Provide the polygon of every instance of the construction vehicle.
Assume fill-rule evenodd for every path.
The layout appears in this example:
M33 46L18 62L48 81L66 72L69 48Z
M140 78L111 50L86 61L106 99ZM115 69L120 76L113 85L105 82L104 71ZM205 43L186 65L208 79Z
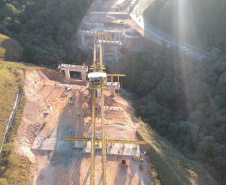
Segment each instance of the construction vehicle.
M132 159L136 161L139 161L140 160L140 156L133 156L133 158Z
M127 166L126 161L127 160L123 159L121 161L121 166L122 168L126 168Z
M160 179L159 181L157 178L156 178L154 178L155 185L161 185Z
M150 175L151 178L155 178L159 175L158 174L155 170L151 170Z
M143 158L140 154L140 156L133 156L133 158L132 159L136 161L140 161L142 164L143 160Z

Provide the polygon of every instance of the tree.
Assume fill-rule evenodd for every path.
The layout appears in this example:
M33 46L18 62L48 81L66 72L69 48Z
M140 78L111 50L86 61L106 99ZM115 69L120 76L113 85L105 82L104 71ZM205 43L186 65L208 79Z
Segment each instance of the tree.
M23 49L23 53L26 58L27 56L27 60L28 58L29 60L33 58L32 57L35 55L36 52L34 46L29 43L26 43Z

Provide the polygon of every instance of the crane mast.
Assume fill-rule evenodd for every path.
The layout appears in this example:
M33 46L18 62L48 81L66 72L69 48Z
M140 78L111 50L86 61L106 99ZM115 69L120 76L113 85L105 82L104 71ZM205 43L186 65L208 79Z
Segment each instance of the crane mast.
M92 65L93 72L92 72L88 74L89 82L89 86L92 91L92 126L91 147L91 166L90 173L91 171L90 178L90 184L93 185L95 184L95 145L96 141L95 134L95 129L96 113L95 109L97 108L97 103L99 107L100 105L101 115L101 131L102 137L101 135L102 147L102 183L103 185L107 185L107 182L106 177L107 179L106 170L106 149L105 132L104 111L104 98L103 89L105 88L106 80L107 76L105 72L103 71L105 68L103 64L102 53L102 47L100 43L99 48L97 42L94 42L94 43L94 50L93 67ZM97 60L97 52L99 52L99 57ZM100 100L100 104L98 104L99 102Z

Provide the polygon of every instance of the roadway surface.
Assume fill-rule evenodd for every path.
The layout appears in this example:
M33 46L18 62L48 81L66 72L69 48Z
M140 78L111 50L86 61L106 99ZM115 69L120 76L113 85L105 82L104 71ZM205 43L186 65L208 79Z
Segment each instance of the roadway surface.
M174 45L185 51L186 53L187 54L201 60L204 58L217 59L217 57L209 53L199 49L193 46L187 44L165 33L160 30L154 26L144 18L141 15L138 19L133 13L130 13L131 18L142 28L144 32L144 36L148 36L149 35L153 36L159 40L165 42L167 45L167 47Z

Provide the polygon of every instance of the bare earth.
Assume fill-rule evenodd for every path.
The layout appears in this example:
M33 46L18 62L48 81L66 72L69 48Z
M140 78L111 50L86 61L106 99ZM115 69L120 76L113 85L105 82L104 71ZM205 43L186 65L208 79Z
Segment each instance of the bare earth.
M73 184L77 185L82 184L89 184L90 166L90 154L83 154L73 149L71 141L66 141L62 140L62 136L68 136L85 137L90 136L91 128L91 111L86 109L91 101L91 96L87 87L78 85L65 84L61 83L62 79L59 74L45 70L37 70L33 71L27 71L25 75L25 93L27 100L24 111L21 124L15 141L17 153L27 156L32 162L32 184L44 185L49 184L56 185ZM112 97L109 92L105 89L105 106L121 107L121 111L106 111L105 115L106 123L106 138L136 140L135 127L132 120L133 109L129 103L120 96ZM144 184L144 179L148 180L148 167L144 165L145 170L142 173L138 168L139 162L131 160L131 157L125 157L118 155L107 155L107 178L108 184L122 185L127 184ZM31 149L33 143L36 138L46 138L55 140L54 146L54 150L44 151L40 149L36 150ZM101 155L96 157L96 167L95 176L96 184L101 184ZM122 169L120 162L123 157L130 161L128 168ZM97 113L97 128L96 132L100 134L100 127L99 116ZM73 105L69 104L69 95L72 95ZM73 88L69 91L65 91L65 86ZM43 129L39 129L44 122L47 122ZM42 110L49 104L51 106L46 110ZM42 113L49 111L46 116ZM77 111L80 112L80 116L77 116ZM72 133L68 130L72 129ZM50 109L52 106L52 112Z
M65 136L90 137L91 133L91 111L87 108L91 102L91 94L86 86L78 85L64 84L63 78L55 72L44 70L36 70L34 71L27 71L25 75L25 95L27 100L24 111L21 124L18 130L17 136L15 139L16 152L26 156L32 161L31 170L31 183L41 185L65 185L69 184L80 185L90 184L90 154L83 154L74 149L71 141L65 141L61 138ZM91 6L81 24L81 28L87 22L95 23L96 22L118 22L122 20L128 25L127 28L93 28L89 30L102 30L118 31L123 33L122 41L124 45L133 50L139 50L145 47L145 39L135 30L142 31L132 21L123 17L103 16L89 15L89 11L115 11L119 8L122 11L128 11L127 6L124 6L127 0L102 1L96 0ZM120 111L113 111L109 110L105 112L106 128L106 137L112 139L118 139L137 140L135 130L138 125L132 121L132 115L134 111L129 102L119 96L114 97L110 96L110 92L105 89L105 106L116 107L121 107ZM145 184L150 181L149 176L150 169L147 164L148 159L146 159L143 164L144 171L140 171L138 167L140 163L131 159L131 157L126 157L118 155L107 155L107 180L109 185L140 184ZM95 184L102 184L101 173L102 168L101 163L101 155L97 155L96 159L95 174ZM51 140L52 144L48 150L42 150L43 144L46 140ZM122 169L120 162L122 158L128 159L128 168ZM97 115L96 128L97 135L100 135L100 121L98 113ZM36 139L42 141L39 148L31 149ZM68 103L70 94L72 97L73 105ZM65 86L73 88L69 91L65 90ZM94 39L90 38L91 46ZM80 111L80 117L76 114ZM46 121L46 126L42 126Z

